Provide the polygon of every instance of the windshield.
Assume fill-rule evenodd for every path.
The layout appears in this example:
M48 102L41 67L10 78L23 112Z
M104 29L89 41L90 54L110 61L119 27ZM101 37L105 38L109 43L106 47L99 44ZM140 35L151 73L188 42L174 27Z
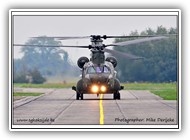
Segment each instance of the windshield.
M110 69L106 66L100 67L99 66L95 67L92 66L88 68L87 73L89 74L102 73L110 73Z

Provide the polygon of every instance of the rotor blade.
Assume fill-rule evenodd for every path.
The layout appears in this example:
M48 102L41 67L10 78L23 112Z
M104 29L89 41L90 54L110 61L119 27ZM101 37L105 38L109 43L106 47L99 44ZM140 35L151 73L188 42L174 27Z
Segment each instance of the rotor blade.
M37 37L30 37L33 38L49 38L54 39L63 40L76 39L83 39L91 37L89 36L53 36L55 37L51 36L46 36L48 37L44 36L41 36Z
M101 37L105 39L108 38L135 38L148 37L154 37L167 36L173 36L178 34L162 34L160 35L134 35L124 36L126 35L122 36L110 36L104 35Z
M13 44L13 46L19 46L32 47L64 47L77 48L89 48L89 46L74 46L60 45L32 45L28 44L30 45L22 44Z
M119 51L108 49L105 48L105 52L110 53L114 55L116 55L124 57L128 59L136 60L139 59L145 59L143 57L139 57L131 54L119 52Z
M121 42L110 44L105 46L125 46L129 45L142 43L150 41L159 40L168 38L169 37L161 36L157 36L155 37L145 38L132 40Z
M142 37L154 37L159 35L134 35L130 36L132 35L128 36L109 36L105 35L101 37L104 38L130 38L139 37L137 38Z

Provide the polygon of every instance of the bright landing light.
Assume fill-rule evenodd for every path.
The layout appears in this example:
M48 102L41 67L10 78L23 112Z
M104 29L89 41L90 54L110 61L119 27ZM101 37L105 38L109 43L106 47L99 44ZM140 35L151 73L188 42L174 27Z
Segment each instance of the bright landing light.
M93 93L97 93L99 91L99 87L97 85L93 85L91 88L91 89Z
M107 91L107 87L103 85L100 86L96 85L92 85L91 90L93 93L99 93L97 92L103 93Z
M106 86L102 85L100 88L101 93L102 92L106 92L107 89Z

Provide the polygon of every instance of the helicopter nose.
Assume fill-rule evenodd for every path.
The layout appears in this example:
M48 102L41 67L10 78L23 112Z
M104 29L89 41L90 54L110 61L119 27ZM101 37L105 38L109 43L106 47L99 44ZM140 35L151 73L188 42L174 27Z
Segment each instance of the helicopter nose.
M94 93L105 93L107 91L107 87L105 85L101 85L93 84L91 87L91 92Z
M91 82L94 83L106 83L108 81L109 77L109 75L98 74L96 75L92 75L89 77Z

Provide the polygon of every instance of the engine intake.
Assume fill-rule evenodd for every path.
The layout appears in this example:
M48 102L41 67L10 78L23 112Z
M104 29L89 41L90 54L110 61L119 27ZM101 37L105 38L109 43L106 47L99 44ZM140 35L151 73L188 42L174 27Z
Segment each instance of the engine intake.
M89 62L89 59L86 57L80 57L77 62L78 66L82 69L85 63Z
M111 63L112 63L112 64L114 67L114 69L117 65L117 61L115 57L107 57L106 60L107 61Z

